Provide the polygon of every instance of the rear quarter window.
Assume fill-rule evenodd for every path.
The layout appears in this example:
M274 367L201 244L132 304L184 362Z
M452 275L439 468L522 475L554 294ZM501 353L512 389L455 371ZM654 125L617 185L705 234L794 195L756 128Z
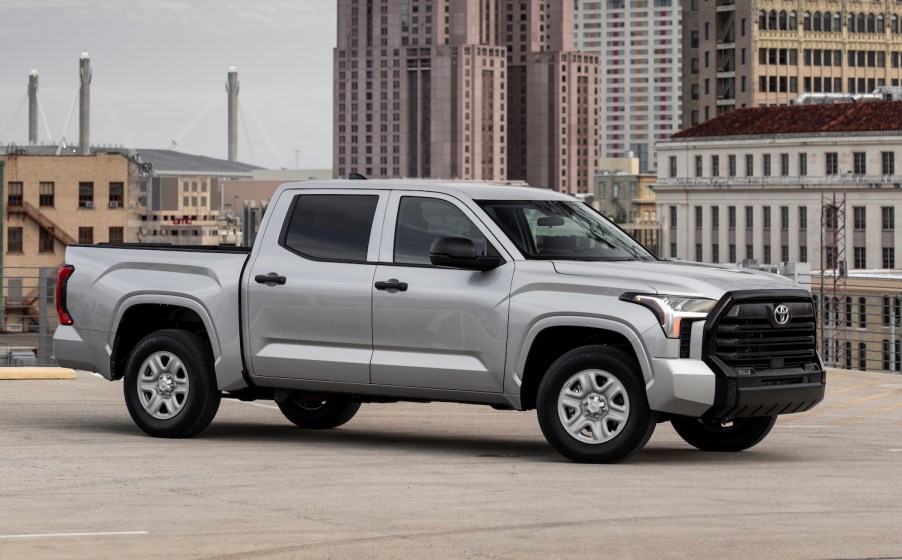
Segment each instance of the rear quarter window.
M294 199L280 241L280 245L302 256L316 260L352 262L366 262L369 243L375 212L379 199L378 195L306 194L299 194Z

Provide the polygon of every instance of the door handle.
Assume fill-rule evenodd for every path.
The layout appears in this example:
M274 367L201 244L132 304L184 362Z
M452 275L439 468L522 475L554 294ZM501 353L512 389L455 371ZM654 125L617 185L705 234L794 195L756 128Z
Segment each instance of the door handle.
M374 285L377 290L392 291L406 291L408 288L408 284L404 282L401 282L395 279L391 279L388 281L377 281Z
M277 273L272 272L265 275L256 275L254 280L258 283L265 284L268 286L283 285L285 284L287 280L285 276L278 275Z

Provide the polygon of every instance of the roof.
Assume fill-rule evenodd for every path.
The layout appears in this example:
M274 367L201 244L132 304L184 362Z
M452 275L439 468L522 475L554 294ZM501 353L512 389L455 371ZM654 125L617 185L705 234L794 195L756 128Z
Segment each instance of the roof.
M902 101L869 101L865 102L750 108L737 109L721 116L674 134L673 139L736 136L804 134L820 133L824 134L866 132L902 132Z
M134 149L135 154L140 157L142 163L148 163L152 166L154 174L197 174L239 176L250 176L254 171L263 169L257 166L199 155L188 154L172 150L158 149ZM17 153L24 155L52 156L57 154L59 148L54 145L31 145L27 146L17 146ZM92 154L99 153L120 153L127 157L131 154L131 150L124 148L113 148L91 147ZM72 145L60 150L60 156L68 156L79 155Z
M309 181L285 184L280 188L325 189L337 188L375 190L404 190L424 192L435 192L461 196L477 200L575 200L571 196L547 189L522 186L512 186L484 183L419 179L380 180L349 180Z

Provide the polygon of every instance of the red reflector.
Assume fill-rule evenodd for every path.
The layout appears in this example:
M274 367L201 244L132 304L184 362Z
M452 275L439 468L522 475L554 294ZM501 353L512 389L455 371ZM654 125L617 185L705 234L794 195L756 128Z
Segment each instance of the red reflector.
M69 314L66 306L67 286L69 278L74 272L74 266L70 265L62 265L58 271L56 289L56 306L59 320L62 325L72 325L74 321Z

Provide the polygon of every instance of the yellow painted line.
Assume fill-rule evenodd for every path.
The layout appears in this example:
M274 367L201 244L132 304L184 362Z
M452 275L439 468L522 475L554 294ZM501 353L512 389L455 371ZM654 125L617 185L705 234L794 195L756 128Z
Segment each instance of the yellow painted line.
M898 402L893 404L866 412L861 414L828 422L831 425L841 425L849 423L855 420L878 415L896 408L902 407L902 402Z
M821 408L815 408L812 410L803 414L790 416L787 420L792 421L798 418L806 418L810 416L845 408L851 406L897 393L902 392L902 389L896 389L872 395L871 395Z
M0 380L28 380L49 379L53 380L70 379L77 378L75 370L66 368L52 367L0 367Z
M886 380L880 380L867 383L852 386L839 389L832 391L828 391L828 395L833 395L855 390L865 388L883 383L886 383ZM828 380L828 388L829 386L829 378Z

